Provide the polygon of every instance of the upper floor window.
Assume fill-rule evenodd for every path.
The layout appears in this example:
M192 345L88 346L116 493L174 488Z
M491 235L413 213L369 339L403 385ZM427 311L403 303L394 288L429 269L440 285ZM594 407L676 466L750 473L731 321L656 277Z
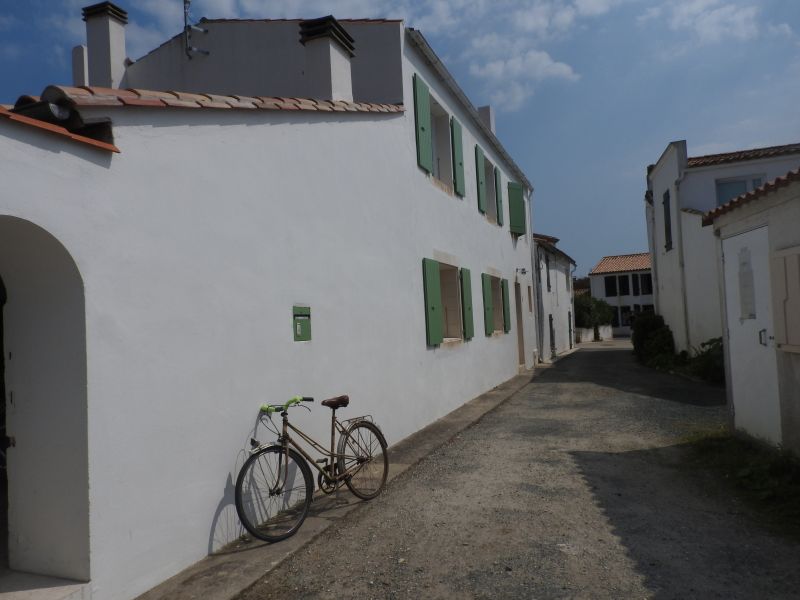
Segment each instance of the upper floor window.
M619 295L624 296L630 295L630 287L629 276L626 274L618 276L619 282L618 281Z
M430 94L429 88L416 73L413 79L415 117L415 127L418 165L441 183L446 190L463 197L465 193L462 132L461 126L455 119L450 117L442 106Z
M605 288L605 297L617 297L617 278L614 274L609 276L605 276L604 280Z
M665 243L665 250L670 251L673 246L672 238L671 215L671 203L669 190L664 192L662 201L663 209Z
M550 266L550 261L549 254L545 253L545 259L546 277L547 291L551 291L551 287Z
M652 277L651 273L640 273L640 279L641 295L651 295L653 292L652 281Z
M761 186L764 182L766 176L762 175L752 175L741 177L715 180L717 206L724 204L737 197Z

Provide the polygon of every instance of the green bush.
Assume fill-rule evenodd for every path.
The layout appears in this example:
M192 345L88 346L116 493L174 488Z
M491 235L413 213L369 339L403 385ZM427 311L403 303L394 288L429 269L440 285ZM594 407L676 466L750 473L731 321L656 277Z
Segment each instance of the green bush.
M637 315L632 327L632 334L631 338L634 348L634 352L639 360L645 363L645 342L653 336L656 331L666 327L663 317L650 312L645 312Z
M643 347L643 361L648 365L660 368L669 368L675 365L679 361L675 354L675 348L673 335L669 327L665 325L654 331L645 341Z
M583 294L574 298L575 314L575 321L576 327L583 328L589 328L594 330L595 339L599 338L598 326L605 325L612 323L613 313L613 309L609 304L602 300L594 298L587 294Z
M708 340L700 344L700 349L695 349L694 354L689 361L689 370L690 374L711 382L721 384L725 382L724 357L723 341L721 337L717 337Z

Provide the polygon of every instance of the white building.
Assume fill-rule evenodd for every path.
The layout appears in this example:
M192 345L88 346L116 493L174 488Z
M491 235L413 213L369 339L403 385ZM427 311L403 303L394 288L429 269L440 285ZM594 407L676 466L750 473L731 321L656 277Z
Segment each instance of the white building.
M750 191L800 165L800 144L755 149L697 157L687 157L686 141L677 141L669 144L655 165L649 166L647 175L646 212L649 248L653 263L655 308L672 330L678 351L695 349L703 342L722 335L720 280L717 266L716 243L710 228L702 228L701 220L704 213L743 193Z
M609 303L613 309L612 330L614 335L626 336L630 335L632 321L639 312L653 311L653 288L650 257L649 253L637 253L626 255L616 255L603 257L589 273L591 296Z
M788 174L719 206L703 216L704 224L712 224L718 243L723 286L727 391L735 427L775 444L780 444L800 455L800 169Z
M89 582L83 595L98 600L131 599L237 537L232 482L248 451L260 403L302 394L321 398L348 392L352 400L342 417L372 413L392 444L533 365L536 346L535 314L522 302L531 281L530 198L532 186L496 138L488 110L480 116L419 33L397 21L301 21L213 22L192 43L212 51L188 59L179 37L125 68L124 11L107 2L86 11L88 52L76 51L76 78L113 87L47 87L40 98L22 97L14 110L0 109L0 274L7 297L3 308L6 426L16 445L7 451L9 551L11 569ZM292 414L299 426L324 440L328 411L317 405L312 415ZM116 89L122 80L144 85L183 92Z
M534 266L536 277L536 298L537 346L542 350L538 360L549 363L559 355L573 348L574 342L574 314L572 284L573 269L576 264L573 259L557 247L558 238L535 233L533 237L534 249Z

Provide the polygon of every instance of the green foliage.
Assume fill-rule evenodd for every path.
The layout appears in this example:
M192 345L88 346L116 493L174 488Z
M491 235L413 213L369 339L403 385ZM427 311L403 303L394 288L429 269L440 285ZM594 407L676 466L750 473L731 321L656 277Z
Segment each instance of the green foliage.
M666 327L663 317L651 312L645 312L637 315L632 327L632 342L637 359L645 363L645 344L647 340L651 338L654 333L662 328Z
M583 294L575 297L575 321L576 327L587 328L592 328L612 323L613 311L611 306L604 301L592 297L588 294Z
M688 368L690 374L696 376L713 383L724 384L725 380L723 340L720 336L716 338L712 338L700 344L700 349L694 349L694 356L690 357Z
M653 331L651 335L644 341L642 352L642 358L644 363L657 368L668 369L674 366L678 360L675 354L675 348L673 335L669 327L665 325Z

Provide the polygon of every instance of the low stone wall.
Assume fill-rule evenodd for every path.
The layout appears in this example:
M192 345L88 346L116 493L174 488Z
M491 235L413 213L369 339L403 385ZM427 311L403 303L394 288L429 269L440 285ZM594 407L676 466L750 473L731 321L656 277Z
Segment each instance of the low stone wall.
M585 342L590 342L594 340L594 334L592 328L575 328L576 343ZM613 331L611 325L605 325L599 327L600 340L609 340L613 338Z

